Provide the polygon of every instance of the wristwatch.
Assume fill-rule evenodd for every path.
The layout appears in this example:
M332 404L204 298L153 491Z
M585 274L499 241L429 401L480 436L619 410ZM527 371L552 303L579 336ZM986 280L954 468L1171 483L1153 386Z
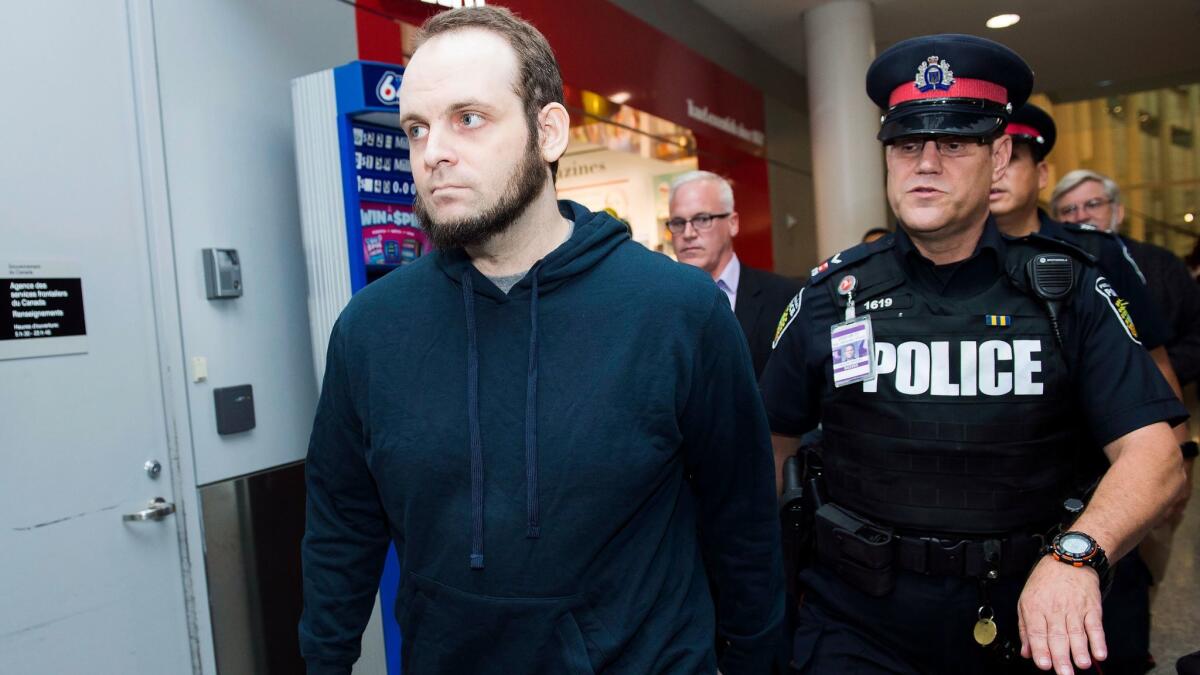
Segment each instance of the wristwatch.
M1102 592L1107 591L1112 582L1112 571L1106 553L1091 536L1079 531L1067 531L1058 534L1048 546L1046 552L1056 560L1077 567L1087 566L1092 568L1099 574Z

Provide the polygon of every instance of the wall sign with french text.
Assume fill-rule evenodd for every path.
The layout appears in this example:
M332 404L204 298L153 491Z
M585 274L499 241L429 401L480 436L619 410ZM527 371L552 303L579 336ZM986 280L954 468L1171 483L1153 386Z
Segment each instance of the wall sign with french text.
M7 301L0 312L0 360L44 356L87 353L86 327L81 277L75 265L63 262L25 262L5 261L0 264L0 297Z

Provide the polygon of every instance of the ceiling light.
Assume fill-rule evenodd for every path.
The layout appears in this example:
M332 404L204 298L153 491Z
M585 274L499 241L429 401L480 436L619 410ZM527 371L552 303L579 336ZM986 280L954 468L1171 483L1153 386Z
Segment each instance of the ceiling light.
M622 91L614 94L609 97L609 100L619 105L623 105L630 100L632 96L630 92Z
M1183 218L1185 223L1192 223L1195 217L1193 213L1189 212L1190 213L1185 213Z
M1020 16L1016 14L1000 14L988 19L986 23L986 27L993 29L1000 29L1009 27L1016 24L1020 21Z

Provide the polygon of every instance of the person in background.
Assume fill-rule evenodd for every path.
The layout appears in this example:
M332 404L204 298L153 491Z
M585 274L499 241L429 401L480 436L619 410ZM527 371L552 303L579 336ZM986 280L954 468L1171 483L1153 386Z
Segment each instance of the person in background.
M1120 228L1125 216L1125 209L1117 183L1101 173L1085 170L1068 172L1058 183L1051 194L1050 209L1061 221L1099 229L1117 236L1144 279L1152 299L1162 311L1169 331L1165 349L1181 387L1200 380L1200 287L1196 284L1187 267L1175 254L1161 247L1121 235ZM1139 549L1154 581L1162 581L1172 552L1171 541L1192 491L1194 463L1200 447L1184 434L1181 445L1187 478L1182 496L1164 523L1149 534Z
M1063 222L1090 225L1120 237L1130 257L1144 277L1152 298L1164 314L1171 336L1165 345L1180 384L1185 385L1200 379L1200 291L1192 281L1187 266L1174 253L1156 245L1132 239L1121 234L1120 226L1124 219L1125 209L1117 184L1109 177L1089 170L1076 170L1065 175L1054 188L1050 203L1051 211Z
M1116 235L1088 226L1059 223L1038 207L1038 193L1048 185L1049 168L1045 158L1055 146L1057 128L1051 116L1035 104L1028 103L1014 111L1006 130L1013 143L1013 156L1002 178L991 186L990 209L1002 233L1011 237L1043 237L1068 243L1095 257L1104 277L1128 299L1130 324L1142 346L1147 349L1165 378L1179 397L1180 387L1165 347L1170 334L1155 301L1151 299L1145 280L1120 239ZM1150 573L1139 552L1147 545L1145 539L1142 545L1116 563L1112 588L1104 596L1103 619L1108 639L1109 655L1103 668L1110 675L1143 673L1150 662ZM1097 452L1096 461L1081 466L1081 483L1090 484L1107 470L1107 463ZM1175 428L1177 442L1187 441L1186 423Z
M671 182L669 197L670 217L666 224L673 238L678 261L704 269L727 296L750 348L756 376L760 375L770 354L771 344L779 319L788 303L803 284L799 281L754 268L741 262L735 252L733 242L739 231L739 216L735 209L733 188L722 176L706 171L692 171L679 176Z

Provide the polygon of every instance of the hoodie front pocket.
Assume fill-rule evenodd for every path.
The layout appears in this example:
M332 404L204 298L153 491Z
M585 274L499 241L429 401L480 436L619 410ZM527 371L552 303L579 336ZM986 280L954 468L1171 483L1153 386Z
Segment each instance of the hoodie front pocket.
M410 572L407 581L413 585L414 594L404 624L405 657L403 665L405 675L519 673L526 675L594 675L596 663L604 663L603 653L595 646L589 651L589 644L603 641L605 635L590 616L586 604L580 596L536 597L500 597L467 592Z
M398 588L395 610L395 616L400 627L401 639L401 661L406 673L411 673L408 665L414 661L414 652L421 641L419 626L423 624L422 620L427 602L427 597L409 581Z
M561 645L565 671L571 675L594 675L595 671L588 656L587 646L580 628L573 615L569 612L561 615L555 623L555 633Z

